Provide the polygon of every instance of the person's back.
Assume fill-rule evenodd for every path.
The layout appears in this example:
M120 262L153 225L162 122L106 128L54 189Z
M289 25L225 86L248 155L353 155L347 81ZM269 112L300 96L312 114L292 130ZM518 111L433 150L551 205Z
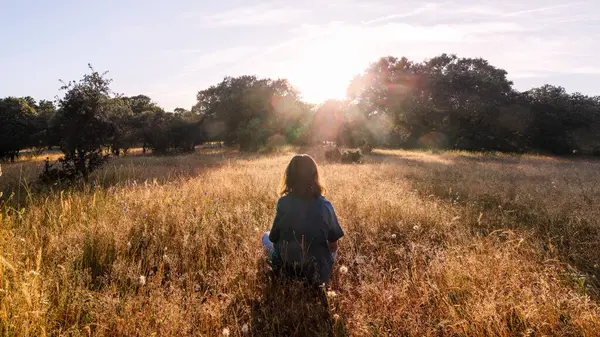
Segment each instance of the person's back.
M272 250L272 261L275 268L279 269L289 276L305 278L312 282L322 283L328 282L337 249L337 241L343 236L343 232L339 224L331 203L323 197L323 189L320 184L316 164L310 156L301 155L293 158L288 167L284 176L284 185L281 192L282 196L278 202L276 215L271 231L268 235L268 242L263 241L267 250L270 243L274 243Z
M281 198L278 203L276 219L268 239L275 244L274 264L279 265L287 271L301 274L311 280L327 282L334 261L329 242L336 242L343 234L340 228L330 203L323 197L308 199L304 199L291 194Z

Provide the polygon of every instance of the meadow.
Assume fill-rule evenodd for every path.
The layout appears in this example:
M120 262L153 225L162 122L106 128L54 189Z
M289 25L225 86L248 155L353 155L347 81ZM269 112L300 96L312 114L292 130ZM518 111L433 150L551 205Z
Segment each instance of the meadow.
M361 164L327 164L319 149L302 149L317 158L328 194L345 231L331 286L318 297L299 284L280 285L271 281L265 271L259 235L269 229L274 216L281 174L295 150L253 156L226 149L202 149L193 154L169 157L135 155L113 159L94 175L90 184L62 190L57 186L41 188L34 183L44 163L37 158L2 165L0 215L0 334L4 336L503 336L596 336L600 335L600 161L525 155L387 150L376 150Z

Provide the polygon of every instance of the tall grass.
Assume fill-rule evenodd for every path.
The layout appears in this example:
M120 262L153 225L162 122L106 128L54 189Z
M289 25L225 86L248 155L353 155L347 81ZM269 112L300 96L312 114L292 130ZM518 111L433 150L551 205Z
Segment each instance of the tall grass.
M262 156L241 155L230 151L216 150L178 157L128 157L114 160L95 175L93 184L82 188L38 190L30 183L36 174L36 161L3 166L0 188L5 194L0 216L0 334L8 336L71 335L113 336L117 335L214 336L228 332L232 336L344 336L596 336L600 330L599 288L600 268L600 208L600 162L574 161L548 157L390 151L377 150L361 165L322 164L323 177L345 233L329 293L315 294L296 284L282 286L271 281L265 272L259 238L273 221L277 184L291 153ZM27 192L19 207L7 197L20 186ZM347 267L348 273L337 272L339 266Z

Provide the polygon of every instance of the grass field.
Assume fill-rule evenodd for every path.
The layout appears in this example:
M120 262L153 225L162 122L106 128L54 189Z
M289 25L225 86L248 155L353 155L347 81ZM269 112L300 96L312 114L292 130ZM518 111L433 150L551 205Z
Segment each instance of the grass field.
M337 267L346 266L348 273L335 272L329 293L319 299L299 285L281 287L269 281L264 271L259 237L273 222L279 179L293 152L254 156L221 149L174 157L134 156L114 159L92 177L95 183L61 192L57 188L40 190L32 183L44 164L39 159L1 166L0 191L4 192L0 215L0 332L2 336L333 336L599 336L600 330L600 162L536 156L485 155L462 152L442 153L376 150L362 165L324 164L320 153L314 153L346 236L342 239Z

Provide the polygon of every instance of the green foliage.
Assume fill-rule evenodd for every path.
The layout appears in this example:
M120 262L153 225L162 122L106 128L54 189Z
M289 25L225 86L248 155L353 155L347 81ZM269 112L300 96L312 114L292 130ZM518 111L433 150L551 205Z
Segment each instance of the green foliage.
M342 153L341 162L344 163L348 164L353 163L362 163L362 155L360 151L343 151Z
M108 118L113 128L112 136L109 141L110 148L113 154L118 156L122 150L125 153L136 144L139 138L138 132L136 132L135 126L136 122L134 114L127 100L120 98L115 98L111 100L112 108Z
M267 122L262 120L258 117L254 117L244 124L240 124L236 130L236 134L241 151L250 151L254 152L259 150L262 145L266 144L267 139L271 136L271 131Z
M325 157L327 161L334 163L343 163L347 164L354 163L362 163L363 156L360 151L350 151L352 150L343 151L337 147L331 147L325 151Z
M109 88L110 80L93 70L79 82L65 85L66 94L58 103L58 109L49 101L36 102L32 97L15 98L10 97L0 100L0 160L15 160L23 148L40 148L60 145L72 167L84 178L90 173L89 163L100 163L102 148L108 148L116 156L135 146L152 149L154 153L189 152L204 141L217 141L237 147L243 151L256 151L285 143L303 146L331 142L343 147L360 148L365 155L374 147L448 149L513 152L547 152L559 154L600 155L600 98L567 93L564 88L547 85L524 92L514 90L505 70L497 68L480 58L460 58L454 55L443 54L422 62L413 62L405 58L385 57L370 65L365 71L354 78L347 91L348 100L330 100L316 106L303 102L298 92L284 79L261 79L254 76L226 77L219 83L197 93L197 102L191 109L177 108L171 113L162 109L147 96L111 96Z
M110 95L110 79L105 78L105 74L100 74L90 66L91 74L87 74L78 82L69 82L60 89L66 91L65 96L59 100L59 109L53 121L56 129L60 135L60 146L65 156L61 161L63 169L69 171L69 176L73 177L78 176L86 180L91 172L101 165L106 158L102 153L102 148L109 145L115 134L115 128L111 120L111 113L120 107Z
M533 89L523 94L530 107L532 115L532 122L527 131L531 138L532 147L542 150L559 154L565 154L573 151L586 154L600 154L600 97L589 97L576 93L571 95L567 94L564 88L547 85L539 88Z
M35 145L35 139L33 136L37 131L36 123L37 119L37 115L34 108L35 102L24 98L8 97L0 100L0 160L9 160L14 161L18 156L20 150L27 147Z
M30 146L35 148L37 153L41 153L44 149L58 144L59 135L52 132L51 124L56 112L56 108L53 101L42 100L38 103L33 105L37 115L30 126L31 140Z
M369 143L367 141L363 141L360 145L360 150L361 154L366 155L367 155L371 154L373 150L373 146Z
M152 116L164 113L164 110L152 101L151 98L145 95L138 95L130 97L122 97L121 99L128 105L131 110L131 115L123 122L126 123L127 137L125 137L125 143L130 147L141 144L145 152L146 148L149 147L148 144L147 128Z
M299 130L303 119L309 110L309 106L300 101L298 92L285 80L258 79L254 76L242 76L237 78L227 77L220 83L198 93L197 98L197 103L192 110L205 118L205 128L207 136L211 141L224 141L230 145L238 145L242 151L256 151L265 144L270 137L276 134L285 134L288 139L295 140L299 138Z
M162 111L153 112L149 111L144 114L143 139L146 146L152 149L153 153L162 154L176 152L189 152L194 150L195 145L203 143L205 139L202 129L202 117L190 112L184 113L169 113Z
M335 147L334 147L327 149L325 152L325 159L331 162L340 162L342 157L342 152L339 148Z
M414 63L404 58L400 59L392 57L382 58L354 79L348 90L349 98L365 117L365 124L370 126L374 117L384 116L392 125L382 138L382 128L370 138L379 141L374 145L385 146L452 148L470 150L521 152L535 150L562 154L573 153L598 154L600 109L600 98L586 96L576 93L569 96L562 87L545 86L523 93L515 92L505 70L493 67L484 59L463 58L444 54L421 63Z

